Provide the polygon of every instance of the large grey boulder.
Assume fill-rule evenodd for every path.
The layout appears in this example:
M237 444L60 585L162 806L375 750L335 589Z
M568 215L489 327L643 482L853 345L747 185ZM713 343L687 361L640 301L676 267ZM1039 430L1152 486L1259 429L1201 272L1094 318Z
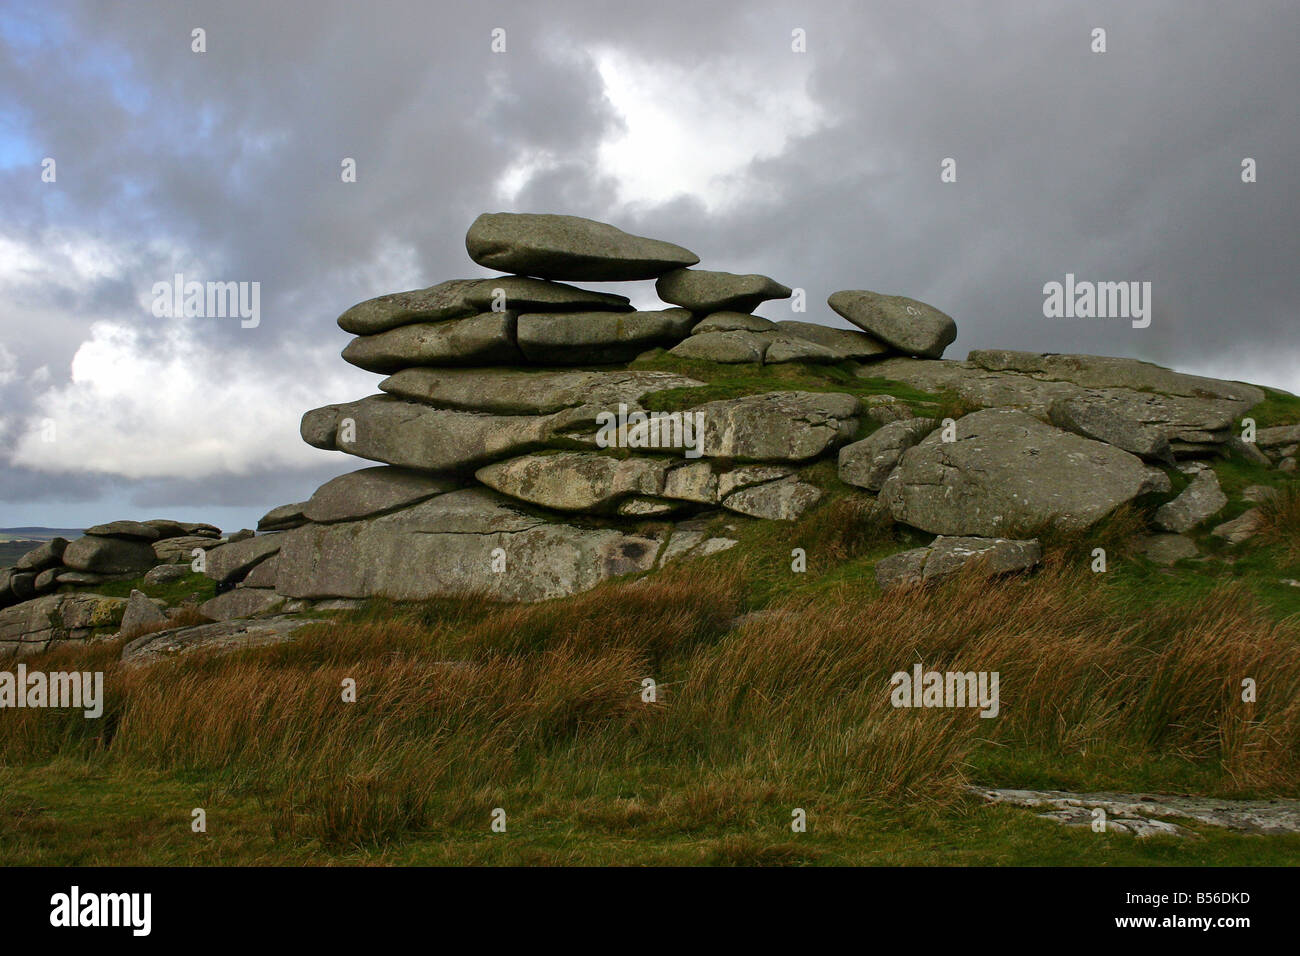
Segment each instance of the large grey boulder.
M477 316L437 323L418 323L403 325L381 333L357 337L343 350L342 357L351 364L372 372L391 373L410 366L427 365L467 365L518 364L521 356L515 344L516 312L489 312Z
M130 593L122 618L119 630L119 636L128 639L136 637L145 630L166 624L168 620L162 609L138 589L133 589Z
M1057 429L1016 409L986 409L964 416L955 423L956 441L945 442L942 428L906 452L881 489L880 499L896 521L940 535L994 537L1049 522L1065 528L1087 528L1126 501L1169 484L1167 476L1121 449Z
M1173 465L1174 459L1169 440L1162 429L1125 418L1103 405L1083 397L1059 398L1050 406L1048 416L1050 422L1058 427L1086 437L1105 442L1149 460L1155 460Z
M688 250L674 244L629 234L611 225L575 216L540 214L495 213L479 215L466 235L466 250L475 262L488 268L551 279L586 281L631 281L657 278L665 272L698 263L700 258Z
M1163 530L1175 533L1182 533L1190 530L1222 510L1228 503L1228 499L1222 491L1216 474L1212 469L1206 468L1196 473L1189 484L1176 498L1157 509L1153 518L1154 525Z
M62 561L70 569L102 574L143 573L156 564L154 550L148 540L103 537L87 535L69 543L63 553Z
M309 521L323 523L351 520L395 510L452 490L460 486L459 480L388 466L378 466L360 470L334 478L318 488L303 509L303 515Z
M503 276L498 278L449 280L424 289L384 295L364 301L346 310L336 321L343 330L358 335L371 335L414 322L438 322L493 311L529 312L585 310L631 311L629 300L624 296L581 289L569 285L521 276Z
M214 547L206 552L204 574L219 583L225 583L241 579L257 564L279 551L289 532L262 535Z
M54 537L18 558L15 564L16 569L24 571L41 572L47 569L62 566L62 556L69 542L63 537Z
M356 456L402 467L437 472L451 472L468 470L496 460L544 447L558 431L573 424L595 421L595 410L568 409L549 415L526 415L510 416L443 410L387 396L374 396L355 402L311 410L304 416L301 428L302 438L314 447L343 451Z
M692 334L669 350L670 354L680 358L730 364L762 364L768 343L759 336L747 331L734 330Z
M849 440L857 430L860 401L854 396L842 393L787 391L716 401L698 406L693 410L700 414L703 428L699 446L703 456L746 460L799 461L815 458L830 448Z
M485 488L458 490L381 517L328 525L309 525L284 533L276 585L278 594L296 598L361 598L382 594L401 601L471 594L499 600L532 601L578 593L612 576L652 569L662 541L653 535L556 523L519 511L505 498Z
M809 508L821 499L822 493L817 487L794 476L789 476L778 480L755 485L735 491L723 498L721 503L726 509L753 517L771 520L796 520Z
M109 597L91 593L62 593L40 597L0 610L0 659L25 656L47 650L54 644L65 641L85 641L95 637L108 637L117 629L127 603L126 599Z
M629 361L651 347L676 343L688 335L695 320L689 311L682 309L625 313L593 312L569 313L526 313L519 316L517 328L518 348L529 361L554 364L606 364Z
M723 311L749 313L765 301L790 298L791 289L765 276L754 274L739 275L726 272L681 268L664 274L656 282L656 292L663 301L686 308L696 313L712 313Z
M904 296L891 296L864 290L847 290L833 293L828 300L830 307L841 316L871 335L905 354L930 358L940 358L947 346L955 340L958 331L951 317L929 305Z
M842 447L838 457L838 475L845 483L877 492L896 466L904 451L917 443L937 427L938 421L930 418L914 418L894 421L884 425L864 439Z
M1041 562L1041 548L1037 539L1023 540L976 537L950 537L940 536L931 545L891 555L878 562L875 568L876 583L884 591L903 586L939 582L968 568L979 568L982 576L991 577L1032 569Z
M614 409L621 403L633 406L645 395L662 390L703 386L705 383L672 372L620 370L603 371L585 370L541 371L508 369L409 368L398 372L380 383L381 390L392 395L445 408L506 414L547 414L584 405L591 405Z
M664 488L665 474L672 463L671 459L621 458L589 452L561 452L553 455L528 455L489 465L476 471L475 477L483 484L513 498L556 510L586 512L606 510L620 500L634 495L659 496Z

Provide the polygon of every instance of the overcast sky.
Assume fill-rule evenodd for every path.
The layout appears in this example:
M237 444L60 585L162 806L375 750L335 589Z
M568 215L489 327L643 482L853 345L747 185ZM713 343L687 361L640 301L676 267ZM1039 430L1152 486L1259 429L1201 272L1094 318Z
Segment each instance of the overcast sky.
M921 298L954 316L960 332L947 357L986 347L1118 355L1300 391L1300 237L1296 216L1300 195L1300 5L1293 2L760 2L236 2L0 3L0 525L79 526L115 518L179 517L247 527L273 505L305 499L323 479L367 463L303 445L297 425L305 409L373 394L379 378L344 364L335 316L359 299L486 273L465 256L464 231L480 211L562 212L591 217L693 249L704 268L763 273L808 292L806 316L773 302L761 314L845 326L824 301L836 289L861 288ZM1043 283L1078 278L1152 282L1153 323L1043 317ZM180 271L186 279L261 282L261 325L243 329L238 319L154 317L151 289ZM629 286L637 305L652 306L653 286ZM357 183L341 182L342 159L356 159ZM940 182L943 159L956 159L957 182ZM1256 160L1258 182L1242 183L1244 157ZM206 53L192 52L193 29L206 30ZM1092 52L1095 27L1106 29L1106 53ZM504 29L505 52L492 52L493 28ZM45 159L54 159L55 182L41 180Z

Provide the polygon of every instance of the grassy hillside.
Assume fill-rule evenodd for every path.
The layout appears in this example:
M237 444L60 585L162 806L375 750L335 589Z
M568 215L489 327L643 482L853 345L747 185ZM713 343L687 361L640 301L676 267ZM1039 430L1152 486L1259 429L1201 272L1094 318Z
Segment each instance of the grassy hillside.
M1261 837L1201 828L1199 840L1149 839L1063 828L1022 810L982 806L963 785L1194 792L1234 797L1300 794L1300 586L1296 494L1282 495L1264 535L1231 549L1198 536L1211 557L1162 570L1125 554L1123 541L1145 519L1141 503L1084 536L1046 535L1048 561L1038 573L992 584L966 578L931 590L878 593L871 570L876 559L925 536L870 519L863 498L819 468L831 496L796 525L750 522L733 550L646 577L614 581L578 597L519 607L469 600L397 605L382 601L313 628L293 644L211 659L193 656L138 673L120 670L115 642L58 650L28 666L105 670L109 709L99 722L55 711L8 711L0 722L0 859L7 863L489 863L1288 864L1300 859L1300 836ZM888 676L916 662L938 670L996 670L1001 674L1002 715L987 721L969 710L894 710L888 703ZM1278 476L1240 461L1223 464L1228 492ZM1089 550L1100 543L1113 555L1106 574L1090 571ZM1239 700L1243 677L1258 681L1258 702ZM190 832L194 807L207 810L208 832ZM790 570L794 547L807 549L807 572ZM807 811L808 832L790 830L794 809ZM489 829L495 808L506 813L506 833ZM348 678L357 681L357 702L341 699ZM654 702L642 699L647 677L657 685Z

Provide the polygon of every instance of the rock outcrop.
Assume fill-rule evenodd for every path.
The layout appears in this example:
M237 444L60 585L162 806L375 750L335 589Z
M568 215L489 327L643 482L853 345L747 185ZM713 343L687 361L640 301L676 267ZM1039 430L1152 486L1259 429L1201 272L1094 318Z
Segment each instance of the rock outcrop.
M1257 467L1295 470L1300 424L1247 429L1242 419L1267 396L1255 386L1188 375L1132 359L995 350L973 350L963 362L941 358L958 333L953 318L920 300L863 290L836 291L827 302L853 329L753 313L801 293L768 276L696 269L699 257L681 246L578 217L497 213L478 217L465 244L476 264L508 273L376 296L343 311L337 324L352 336L343 359L384 376L376 393L306 411L299 430L306 444L359 458L366 464L267 512L256 527L223 538L215 527L160 519L108 522L71 541L55 537L1 571L0 655L39 651L54 641L160 627L162 612L141 594L127 602L68 590L141 575L151 588L182 580L192 562L213 581L216 593L197 608L215 624L164 631L133 643L129 658L144 661L193 647L231 648L287 639L298 611L383 596L403 600L475 595L494 600L534 601L574 594L618 575L640 573L733 548L755 522L798 520L829 498L850 494L870 501L869 514L938 536L932 543L881 559L874 568L880 588L937 581L973 566L992 576L1035 568L1043 550L1029 535L1038 527L1087 528L1136 498L1154 526L1133 541L1134 550L1161 565L1199 556L1195 534L1229 503L1202 458L1229 453ZM566 284L652 279L664 306L635 310L627 296ZM1214 528L1231 545L1246 541L1260 524L1259 510ZM1192 477L1177 497L1170 485L1175 466Z
M1049 426L1021 410L1001 408L974 412L956 421L950 442L942 429L903 453L898 466L881 487L880 499L896 520L939 535L995 537L1051 523L1070 528L1087 527L1138 495L1169 488L1169 477L1122 449Z

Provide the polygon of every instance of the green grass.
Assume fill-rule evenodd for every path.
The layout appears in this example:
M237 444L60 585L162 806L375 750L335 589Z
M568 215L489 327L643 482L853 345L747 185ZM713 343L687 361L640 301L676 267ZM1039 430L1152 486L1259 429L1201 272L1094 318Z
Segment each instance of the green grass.
M205 601L215 596L215 582L204 575L190 571L178 580L162 584L146 584L142 576L129 579L105 582L92 586L74 588L65 586L59 590L74 590L89 591L111 597L129 597L132 590L142 590L148 597L162 599L169 605L180 604L196 594L199 602Z
M535 793L502 795L508 819L505 834L490 832L487 814L456 826L412 831L398 841L347 846L331 846L305 835L288 836L255 789L230 786L196 774L110 771L68 761L56 761L39 768L0 770L0 859L10 866L249 865L778 865L1293 866L1300 857L1300 836L1243 835L1179 821L1200 835L1198 839L1145 838L1061 826L1022 809L986 805L967 797L943 817L916 811L820 810L815 794L801 801L810 822L806 833L791 832L788 807L770 803L699 828L682 829L657 818L654 794L646 790L643 777L658 778L665 793L683 784L669 772L629 775L613 767L595 791L565 806L539 804ZM191 812L196 807L207 810L207 832L193 833Z
M1246 412L1246 416L1254 419L1258 428L1295 424L1300 423L1300 397L1260 386L1265 393L1266 399Z
M708 383L702 387L667 389L647 395L640 404L652 411L676 411L694 407L704 403L781 390L798 390L820 392L843 392L864 398L888 393L920 414L932 414L944 398L886 378L860 378L855 373L857 364L809 365L794 363L761 366L731 365L683 359L661 352L631 364L632 369L670 371Z

